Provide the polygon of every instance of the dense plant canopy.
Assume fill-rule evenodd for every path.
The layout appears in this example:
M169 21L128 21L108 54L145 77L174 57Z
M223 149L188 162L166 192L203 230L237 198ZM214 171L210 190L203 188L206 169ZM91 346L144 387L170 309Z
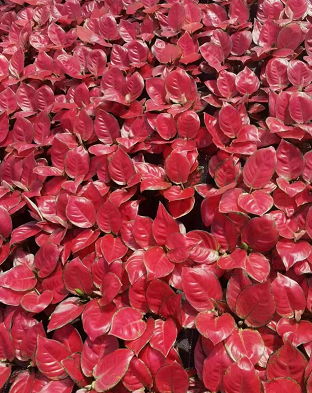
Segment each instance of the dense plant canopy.
M3 0L0 9L0 389L6 393L137 392L312 393L312 244L312 6L308 0L215 1L101 0Z

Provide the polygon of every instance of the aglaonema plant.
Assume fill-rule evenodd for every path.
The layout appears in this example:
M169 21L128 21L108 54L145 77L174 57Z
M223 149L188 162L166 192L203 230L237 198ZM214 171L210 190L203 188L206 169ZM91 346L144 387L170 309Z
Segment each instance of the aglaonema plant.
M312 393L312 278L312 148L312 9L308 0L263 0L256 2L241 0L202 2L195 0L113 0L67 1L4 0L0 6L0 387L2 393L125 393L129 392L184 393Z

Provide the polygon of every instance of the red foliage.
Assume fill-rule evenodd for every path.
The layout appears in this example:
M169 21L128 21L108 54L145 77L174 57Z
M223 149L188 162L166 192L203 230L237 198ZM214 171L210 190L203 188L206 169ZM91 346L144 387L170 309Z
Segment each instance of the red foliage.
M214 392L231 393L312 392L312 278L312 186L312 10L309 0L237 0L206 2L195 0L63 0L2 0L0 8L0 386L4 393L67 393L149 391L159 393Z

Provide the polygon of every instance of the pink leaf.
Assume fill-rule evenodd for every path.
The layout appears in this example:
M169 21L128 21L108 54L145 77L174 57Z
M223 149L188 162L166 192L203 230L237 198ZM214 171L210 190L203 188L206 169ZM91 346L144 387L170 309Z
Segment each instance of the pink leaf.
M36 356L36 363L39 370L46 376L50 379L55 380L61 379L65 378L67 374L62 365L61 361L69 356L70 352L63 345L56 341L45 338L41 336L38 336L38 340Z
M95 222L96 215L94 207L91 201L83 197L70 196L66 208L66 215L69 221L74 225L81 228L89 228L93 226Z
M263 325L269 322L272 318L275 312L276 307L271 290L271 285L269 281L258 284L251 285L242 290L237 299L236 306L236 311L237 315L244 319L246 324L251 327L258 327Z
M142 316L143 316L141 312L133 308L129 307L125 307L117 311L114 316L112 321L112 325L110 333L116 337L120 338L124 340L134 340L138 338L143 334L146 329L146 323L142 320Z
M226 372L224 376L223 385L226 393L240 393L238 392L261 393L261 384L260 379L254 367L248 358L243 357L229 367Z
M204 311L214 309L214 300L221 300L222 294L221 286L216 276L207 269L201 268L188 268L184 267L182 271L182 285L187 299L193 307L199 311Z
M251 156L246 163L244 167L243 174L243 178L246 185L251 188L258 189L263 188L271 179L274 173L276 164L276 155L275 150L272 146L268 148L260 149Z
M230 314L226 313L222 314L221 316L217 317L211 312L202 312L197 315L196 322L196 326L198 331L205 337L209 339L216 345L227 338L233 331L235 326L235 322L233 318Z
M119 349L103 357L101 361L97 364L94 370L93 374L96 380L94 384L94 388L98 391L105 391L110 389L117 385L123 377L127 371L129 367L130 362L134 355L132 351L128 349Z
M165 392L171 391L177 393L186 393L188 389L189 383L187 372L177 363L173 363L160 368L156 375L155 381L157 389L162 393L167 393Z

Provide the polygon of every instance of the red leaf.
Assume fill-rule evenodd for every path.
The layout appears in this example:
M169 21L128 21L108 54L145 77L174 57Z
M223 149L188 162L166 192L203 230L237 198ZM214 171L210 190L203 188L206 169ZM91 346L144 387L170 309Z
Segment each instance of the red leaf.
M242 120L240 115L238 111L231 105L227 105L223 106L219 113L219 124L221 129L225 135L231 138L235 138L240 130L242 126Z
M3 361L7 361L5 360L11 361L13 360L15 356L14 349L11 336L8 329L6 328L4 323L0 323L0 360Z
M183 69L179 69L169 73L165 81L165 87L169 98L172 102L184 104L189 101L193 102L196 96L196 87L195 82Z
M238 234L234 224L225 214L221 214L217 212L214 217L212 222L211 229L211 233L220 244L220 251L227 251L227 250L231 251L236 247L238 238Z
M254 366L259 361L263 354L265 349L263 341L259 332L249 329L237 329L229 336L225 342L225 347L228 353L234 361L238 361L240 359L244 357L248 358Z
M100 362L104 356L109 354L113 352L118 349L118 341L115 337L107 335L102 335L93 341L91 341L89 337L85 340L82 351L81 358L81 367L84 374L88 377L92 376L93 369L96 365L96 364Z
M129 341L125 340L125 343L126 347L134 351L135 354L138 355L142 349L150 340L153 334L155 325L155 320L150 317L149 319L148 317L146 324L146 328L143 334L138 338L134 340Z
M143 248L143 249L147 249L155 244L155 241L152 233L153 221L151 218L138 215L135 219L134 221L133 232L134 237L139 246Z
M48 115L44 112L40 112L37 116L34 125L34 142L38 144L45 144L47 140L47 139L50 135L50 119Z
M227 370L224 376L223 383L225 393L261 393L261 384L260 379L254 367L248 358L244 357L235 363L230 366Z
M276 171L279 176L284 178L288 180L293 180L300 176L304 168L304 160L302 155L299 149L292 144L287 142L283 139L282 139L276 152L277 160Z
M116 337L120 338L124 340L134 340L140 337L144 332L146 328L146 323L142 319L143 314L139 311L133 308L129 307L125 307L117 311L113 317L112 321L112 325L110 333Z
M175 324L171 318L168 318L165 322L159 319L155 321L155 326L153 334L150 340L150 344L154 349L159 350L166 358L168 355L170 350L173 346L176 340L177 336L177 329Z
M88 172L89 168L89 156L87 151L81 146L70 150L69 150L65 158L64 162L65 166L65 170L68 176L80 182L82 181Z
M235 250L230 254L229 255L225 254L220 257L217 262L218 266L222 269L227 270L239 268L244 269L246 268L247 252L244 250L239 248L235 248Z
M268 194L260 190L256 190L250 194L246 193L241 194L238 199L238 203L240 207L248 213L261 216L271 209L273 205L273 198Z
M1 388L5 385L11 374L11 365L3 363L0 363L0 388Z
M32 271L25 265L19 265L5 272L0 275L0 286L6 288L17 291L25 291L33 289L36 285L37 281L36 277Z
M298 88L301 88L306 86L310 84L312 79L312 73L307 64L299 60L291 60L288 65L287 69L287 73L289 80L294 86L298 86ZM289 1L288 1L287 5L294 1L296 0L291 0ZM305 4L306 6L306 2L304 2Z
M109 172L111 177L113 181L119 185L123 185L127 184L130 178L135 175L135 171L133 163L130 157L125 153L123 149L119 148L118 149L109 162Z
M223 70L225 71L221 71L217 80L217 87L219 91L223 97L229 98L236 95L237 94L237 90L235 84L236 75L233 73ZM220 7L215 9L220 12L224 11L223 8ZM215 13L211 12L211 16ZM216 7L218 6L214 4L212 4Z
M65 287L64 284L62 277L62 268L60 264L58 264L56 268L52 274L48 277L43 280L42 285L43 290L50 290L53 294L53 299L52 304L56 304L64 299L68 294L68 292Z
M302 353L297 349L288 341L286 341L283 346L271 355L268 361L267 368L267 378L270 380L281 377L289 377L296 381L299 384L303 386L304 370L308 363L306 359Z
M251 327L258 327L264 325L269 322L272 318L275 312L275 305L272 293L271 292L271 284L267 281L268 282L251 285L242 290L237 299L236 306L236 312L238 316L245 320L246 324Z
M117 30L117 24L115 19L113 15L107 14L103 16L102 16L99 21L99 31L101 35L104 39L109 41L112 40L116 40L119 38L119 34Z
M162 393L170 392L179 393L186 393L189 386L189 382L187 373L178 363L173 363L160 368L156 375L155 381L157 389Z
M54 331L52 338L58 341L64 345L71 353L77 352L81 352L83 344L80 335L77 330L71 325L67 325L63 327Z
M150 78L146 80L146 90L150 98L157 103L157 104L162 105L166 103L165 96L166 96L165 85L164 81L160 78Z
M162 247L156 246L148 249L145 253L144 257L144 261L147 271L148 276L148 280L156 278L160 278L164 277L168 275L172 272L174 268L174 264L169 260Z
M46 85L42 85L37 91L36 89L35 98L35 103L39 111L44 111L39 114L40 117L40 114L46 114L44 113L50 111L51 107L55 100L54 94L52 89L48 86Z
M102 239L101 245L101 249L104 257L108 263L109 264L110 264L115 260L123 257L126 253L128 249L123 243L120 238L121 237L113 237L113 235L109 234L110 235L105 235Z
M53 299L53 293L48 290L43 292L43 293L38 295L35 291L29 292L23 296L20 303L23 308L27 311L33 313L37 313L37 314L41 312L49 306Z
M219 246L218 242L215 237L205 231L195 230L187 233L186 238L192 242L194 242L194 247L191 248L189 254L189 258L193 260L193 261L197 263L210 264L217 261L219 254L218 252Z
M172 63L176 60L181 57L181 50L179 46L168 43L166 43L162 40L156 39L155 43L152 48L152 52L156 58L159 62L164 64L168 63Z
M9 130L9 120L8 116L6 112L5 112L0 115L0 143L2 143L7 137Z
M23 371L19 373L17 377L14 380L11 387L11 393L30 393L32 392L32 388L35 380L35 373L32 371L30 371L26 370L28 371ZM1 382L0 383L0 389L1 387ZM1 381L1 377L0 376L0 381ZM1 375L1 370L0 373Z
M58 246L52 243L44 243L37 252L35 256L34 262L39 272L38 274L40 278L44 278L50 275L55 269L57 265L59 258L61 250Z
M252 41L252 36L250 32L246 30L244 30L235 33L231 35L232 46L231 53L237 56L240 56L244 54L249 48Z
M83 387L87 385L89 381L83 374L81 370L80 362L81 358L81 354L79 353L75 353L73 354L67 358L61 361L62 364L67 373L70 377L79 387Z
M66 34L64 30L58 25L54 23L51 23L48 29L48 35L50 39L56 46L63 47L66 42Z
M274 222L269 215L264 215L264 216L251 219L244 227L241 234L241 239L242 243L246 243L253 251L258 252L266 252L273 248L277 242L279 234Z
M83 328L93 342L97 337L98 337L108 332L110 328L111 324L112 318L116 310L115 304L111 303L106 306L101 307L96 299L92 299L87 305L83 313L82 318Z
M9 76L9 63L6 57L2 55L1 54L0 61L1 68L0 79L1 81Z
M188 268L184 267L182 271L182 284L185 295L187 299L194 308L199 311L204 311L214 309L214 300L222 300L222 291L221 286L218 280L214 274L207 269L203 268Z
M161 113L157 116L156 123L156 129L158 133L163 139L168 140L172 138L176 135L177 130L177 126L175 121L171 114L167 113Z
M249 158L244 167L243 174L243 178L246 185L251 188L258 189L263 188L271 179L274 173L276 164L276 156L274 147L268 147L270 148L261 149L256 152Z
M277 273L277 277L273 280L272 285L272 289L276 306L276 310L279 315L283 317L290 318L299 315L303 313L306 307L306 299L303 290L298 283L290 278L279 273Z
M63 301L64 302L59 303L55 310L52 314L48 326L48 331L54 330L64 326L73 321L80 316L84 309L84 305L80 304L79 298L75 297L70 297Z
M289 103L289 111L290 115L295 122L300 123L305 123L309 122L312 118L312 112L311 114L312 106L312 101L311 97L307 94L302 92L295 92L290 96Z
M189 139L195 139L198 134L200 126L200 121L199 117L196 112L192 110L190 110L183 112L179 117L177 123L179 135L184 138Z
M210 226L213 220L214 215L216 212L216 210L219 206L221 195L217 195L215 196L207 197L202 201L201 208L201 215L203 222L206 227Z
M89 52L87 59L87 67L90 72L96 77L103 75L103 74L105 70L107 59L106 55L104 51L100 49L94 49Z
M233 318L230 314L226 313L222 314L221 316L217 317L211 312L202 312L197 315L196 322L196 327L199 332L205 337L211 340L215 346L219 343L227 338L233 331L235 327L235 322Z
M70 196L66 208L66 215L69 221L74 225L81 228L89 228L93 226L95 222L96 214L94 207L91 201L84 197Z
M279 391L282 391L286 393L301 393L302 391L300 386L297 382L290 378L275 378L267 382L263 382L264 387L265 389L265 393L275 393Z
M259 79L258 78L253 71L252 71L247 67L245 67L242 71L238 73L235 80L235 84L238 91L242 94L248 94L248 95L252 94L258 90L260 85ZM231 6L235 4L233 3L232 2ZM239 1L242 2L241 0Z
M146 270L144 263L144 251L142 250L137 250L128 258L125 266L126 272L127 270L129 280L132 286L139 278L140 278L147 273Z
M276 246L277 251L281 258L284 264L287 271L298 262L302 261L309 257L312 251L311 247L309 243L304 241L300 241L296 243L291 240L285 239L281 239Z
M130 362L129 368L123 378L123 383L125 387L131 391L134 391L146 387L147 389L151 388L153 382L151 374L147 367L143 361L135 357L133 357Z
M93 288L93 282L91 274L87 267L83 264L79 258L76 258L71 261L67 263L64 269L63 276L64 283L68 291L74 294L77 294L77 288L83 294L91 295Z
M132 351L128 349L119 349L103 357L101 361L98 363L94 369L93 374L96 379L94 385L95 391L105 391L110 389L117 385L123 377L127 371L129 367L130 362L134 355Z
M101 287L101 292L103 295L99 301L100 306L104 306L113 301L119 292L122 286L122 284L117 275L111 272L110 272L106 274L102 280Z
M131 306L139 310L144 313L147 313L148 309L147 300L146 289L147 291L147 282L146 275L142 275L129 289L129 302Z
M287 72L288 61L286 59L278 58L273 58L267 63L266 70L266 77L271 89L276 90L281 90L286 87L288 86L289 82Z
M266 281L270 272L270 264L268 260L263 254L257 253L250 253L246 260L245 266L245 270L247 274L255 280L259 282L263 282Z
M98 209L97 214L97 223L99 227L103 232L108 233L112 232L112 233L116 234L120 231L122 220L120 210L109 200L106 202Z
M280 48L287 48L295 50L299 45L303 37L302 36L302 32L298 23L289 23L281 29L278 35L277 40L277 47Z
M150 309L153 313L158 314L161 306L166 299L175 294L168 284L163 281L155 279L150 282L150 283L146 291L146 299L148 303L148 305Z
M178 32L180 31L184 23L185 19L185 12L184 8L181 4L177 3L174 3L171 7L168 16L168 22L169 26L173 31Z
M125 45L128 51L129 61L130 59L130 64L133 66L139 67L145 64L147 60L148 54L148 49L147 45L142 42L142 41L134 39Z
M73 125L75 133L76 133L80 136L83 141L86 141L90 139L93 134L93 122L91 118L87 113L85 110L81 110L79 114L76 118ZM89 152L91 153L91 151L89 148ZM89 169L89 164L88 167Z
M9 214L5 208L1 207L0 210L0 235L5 238L8 238L10 235L12 231L12 222L10 214Z
M229 17L230 19L234 19L238 24L243 24L248 21L249 17L249 9L247 5L244 1L240 0L234 0L230 7L229 13Z
M26 119L22 117L18 117L20 118L17 118L15 123L13 127L13 134L12 132L14 142L22 142L27 144L27 143L31 144L33 140L34 134L34 128L31 122Z
M174 150L167 158L165 162L165 169L169 178L173 182L177 184L186 183L190 174L190 168L191 166L186 154Z
M63 345L56 341L45 338L39 335L38 338L36 356L36 364L41 373L50 379L55 380L62 379L66 377L67 375L61 363L61 361L69 356L70 352Z
M67 54L62 54L57 57L56 62L59 68L65 73L70 76L74 78L79 78L81 71L80 64L78 58L71 56Z
M94 129L96 134L98 138L102 143L110 145L114 143L119 136L120 138L120 130L119 125L115 117L108 113L102 110L97 112L94 124Z
M27 111L31 112L35 111L36 107L35 106L35 89L31 86L23 83L22 82L16 92L16 100L18 104L23 111Z
M167 236L172 233L180 232L178 224L166 210L161 202L158 207L156 218L154 220L152 230L153 235L156 241L160 246L165 245Z
M312 209L310 208L307 214L306 218L306 222L305 224L307 233L312 240Z
M222 390L224 374L225 372L232 363L232 361L226 351L223 343L221 342L214 347L208 355L204 362L203 369L203 381L207 389L211 391L217 391Z
M227 287L226 297L227 303L233 313L235 310L237 298L243 289L252 284L251 280L248 277L242 270L238 269L236 269L233 274L228 283L228 289Z
M224 67L221 66L221 62L222 64L224 60L224 54L222 49L220 45L211 43L212 42L207 42L209 43L206 43L200 47L200 52L205 60L206 60L209 66L216 69L217 71L221 71Z
M124 88L125 101L127 105L139 98L144 88L144 80L142 76L137 72L133 73L135 74L129 75L127 76L126 80L126 84Z
M312 339L312 326L311 322L304 320L298 322L292 319L286 318L281 318L277 324L276 328L277 332L283 339L283 340L287 339L290 343L297 347L303 344L309 343ZM297 319L297 314L296 317Z

